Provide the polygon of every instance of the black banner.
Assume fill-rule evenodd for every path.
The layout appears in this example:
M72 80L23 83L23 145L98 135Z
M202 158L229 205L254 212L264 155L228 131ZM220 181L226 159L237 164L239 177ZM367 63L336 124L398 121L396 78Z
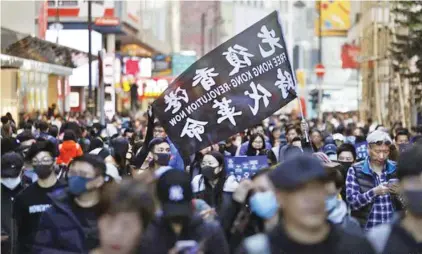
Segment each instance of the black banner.
M183 72L153 104L153 109L168 135L182 154L188 156L203 148L207 147L260 122L271 115L296 97L294 76L287 55L287 50L276 10L269 15L234 37L219 46L200 59Z

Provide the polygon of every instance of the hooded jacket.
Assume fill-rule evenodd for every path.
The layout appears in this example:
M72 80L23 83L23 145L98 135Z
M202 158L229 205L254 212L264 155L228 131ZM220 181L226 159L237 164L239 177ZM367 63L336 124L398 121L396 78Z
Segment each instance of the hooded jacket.
M32 253L59 253L63 254L78 253L88 253L84 246L85 235L82 226L71 209L72 201L71 197L67 194L67 189L61 189L49 194L49 195L52 200L52 207L43 214L40 220L40 224L32 246Z
M57 158L57 159L56 163L60 165L61 164L66 164L66 165L74 158L82 155L83 153L81 146L79 144L72 140L67 140L62 143L59 147L60 154Z

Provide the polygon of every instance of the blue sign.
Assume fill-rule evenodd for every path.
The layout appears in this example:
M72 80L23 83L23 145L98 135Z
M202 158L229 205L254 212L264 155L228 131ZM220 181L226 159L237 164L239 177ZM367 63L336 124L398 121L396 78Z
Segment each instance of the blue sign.
M356 143L355 146L357 157L357 161L364 160L368 156L367 143L365 140L364 142Z
M267 156L237 156L235 157L225 157L225 164L227 173L235 176L237 181L239 181L244 178L249 178L256 174L259 170L268 166Z
M186 70L197 60L195 55L190 55L174 54L172 58L172 76L176 77L178 76Z

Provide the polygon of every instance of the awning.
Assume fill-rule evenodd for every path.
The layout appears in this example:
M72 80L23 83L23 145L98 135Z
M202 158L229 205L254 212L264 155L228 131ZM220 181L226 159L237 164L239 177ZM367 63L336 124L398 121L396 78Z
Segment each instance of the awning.
M63 46L28 35L22 34L5 28L1 28L1 53L8 56L31 60L52 65L70 68L75 68L83 64L81 59L88 59L87 54L78 50ZM6 63L2 60L2 67L4 67L3 63ZM93 60L97 59L94 55Z

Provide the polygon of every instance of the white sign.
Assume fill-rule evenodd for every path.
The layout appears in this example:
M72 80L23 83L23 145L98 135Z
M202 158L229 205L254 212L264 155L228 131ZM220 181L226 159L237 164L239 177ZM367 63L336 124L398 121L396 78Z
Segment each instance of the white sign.
M103 54L104 58L103 59L103 82L106 84L114 84L114 65L115 59L114 54L110 53L112 54Z
M71 92L69 96L69 106L72 107L79 107L79 96L80 96L78 92Z

